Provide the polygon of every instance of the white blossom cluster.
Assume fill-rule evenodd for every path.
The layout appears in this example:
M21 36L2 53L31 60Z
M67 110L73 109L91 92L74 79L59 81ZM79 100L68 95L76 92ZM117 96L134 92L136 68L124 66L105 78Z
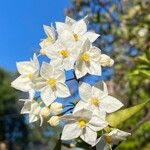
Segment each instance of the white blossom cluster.
M61 122L65 122L65 125L63 129L61 139L64 140L71 140L75 139L79 137L84 141L92 146L97 144L104 140L107 145L117 140L123 140L130 134L125 132L118 129L112 129L111 131L107 132L106 128L109 126L106 120L106 115L111 113L120 109L123 105L120 101L113 97L108 94L106 83L102 82L103 88L101 88L101 84L97 84L93 86L87 83L83 82L79 82L81 78L88 74L93 75L101 76L102 74L101 68L106 66L111 67L114 62L109 56L102 54L100 49L92 44L99 36L99 35L93 32L87 30L87 19L86 17L78 21L73 20L73 19L66 16L65 23L60 22L56 22L56 29L52 26L44 26L44 30L47 36L40 44L41 49L39 55L34 54L33 58L29 61L17 62L17 68L20 76L12 82L12 87L13 87L24 92L29 92L29 99L20 99L20 101L24 101L24 105L21 111L21 114L29 114L29 122L33 122L40 120L42 125L44 119L52 126L57 126ZM79 85L79 93L80 99L76 105L75 105L72 114L67 114L63 113L65 106L61 103L54 101L58 98L66 98L72 95L69 88L66 84L66 79L65 72L73 69L74 73L74 78L78 81ZM40 65L37 57L46 56L49 58L49 62L44 62ZM97 137L97 132L102 131L101 137ZM40 95L37 97L38 93Z

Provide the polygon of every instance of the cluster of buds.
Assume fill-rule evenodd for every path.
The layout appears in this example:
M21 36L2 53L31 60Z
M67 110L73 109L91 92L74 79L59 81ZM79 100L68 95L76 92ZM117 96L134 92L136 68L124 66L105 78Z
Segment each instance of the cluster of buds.
M114 138L110 136L113 135L118 140L124 139L130 134L117 129L111 129L111 131L104 130L108 127L108 123L106 119L106 115L114 112L120 109L123 105L120 101L108 94L107 85L102 81L92 86L88 83L79 80L80 78L90 75L102 76L102 67L111 67L115 62L108 56L104 54L101 54L101 50L92 44L100 35L87 30L87 17L77 21L66 16L65 23L56 21L56 29L52 26L44 26L44 30L47 36L48 37L40 42L40 52L38 55L34 54L33 58L29 61L17 62L17 68L20 76L11 83L13 87L24 92L29 92L29 99L20 99L25 102L21 112L23 114L29 114L29 123L40 120L42 125L43 121L47 121L51 126L64 125L61 138L63 140L72 140L80 137L84 141L92 146L96 145L98 143L103 139L105 143L110 145L114 140ZM66 74L69 70L73 72L74 76L72 79L78 82L79 99L77 103L71 103L69 109L72 113L66 111L68 106L62 105L65 103L58 103L58 98L66 99L72 95L70 88L67 83ZM48 62L44 62L40 65L38 58L41 57L48 57L50 61ZM101 137L97 134L99 131L103 131Z

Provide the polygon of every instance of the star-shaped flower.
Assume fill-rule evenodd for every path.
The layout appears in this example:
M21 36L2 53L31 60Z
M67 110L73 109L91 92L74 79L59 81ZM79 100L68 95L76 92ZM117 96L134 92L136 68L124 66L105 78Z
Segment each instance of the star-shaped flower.
M99 36L100 35L90 31L87 31L86 18L82 19L78 21L76 21L68 17L66 17L66 19L65 23L60 22L56 22L56 29L58 33L59 37L60 38L64 39L66 42L69 41L75 42L82 41L82 42L86 40L87 39L91 40L90 41L90 42L94 42Z
M103 92L101 89L83 82L79 87L79 94L81 99L77 104L75 107L75 109L76 111L82 109L83 107L88 109L92 111L104 111L108 113L111 113L121 108L123 105L120 101L113 97L109 95L108 96L108 92L106 84L103 81Z
M132 134L118 129L113 129L110 133L106 133L101 136L97 141L97 146L96 144L97 149L106 150L104 149L109 149L109 145L118 144L119 141L126 140L127 137L131 135Z
M61 69L70 70L74 68L74 66L75 62L79 53L79 49L76 47L78 46L72 43L68 43L60 41L57 41L57 43L53 45L46 48L46 53L47 51L46 55L51 59L51 65L56 66L60 66L63 68Z
M40 74L42 78L36 83L35 82L36 89L39 89L41 93L41 98L45 104L46 105L48 106L58 97L64 98L70 96L70 92L69 89L65 83L65 76L64 71L60 69L49 64L50 63L43 62L42 66L41 67ZM39 82L39 84L37 83Z
M45 49L49 46L54 44L56 40L56 32L54 27L52 25L51 27L49 26L44 25L43 27L46 35L47 35L47 38L41 41L43 42L40 42L40 46L41 48L40 52L42 55L46 55L47 53L47 49Z
M39 113L41 113L41 109L43 109L39 106L41 106L42 102L39 102L39 103L34 100L34 98L33 94L31 95L32 94L28 94L30 95L29 99L21 99L18 101L23 101L24 103L24 105L22 109L21 110L21 114L29 114L29 122L31 123L39 120L40 118L41 123L40 121L40 126L41 126L43 122L43 118L41 114Z
M100 49L96 47L92 46L89 40L86 40L81 47L79 56L78 57L76 61L75 69L75 73L77 78L80 78L84 76L88 73L94 75L99 75L100 77L101 73L101 66L99 62L100 56L101 56Z
M87 143L91 145L95 145L96 143L97 135L97 131L99 131L106 127L108 124L99 116L94 114L93 115L91 111L84 109L82 109L76 112L72 112L74 113L71 115L67 115L61 118L64 119L68 122L64 127L62 133L61 139L64 140L71 140L80 137Z
M31 90L33 90L33 81L32 83L33 78L35 78L38 76L39 72L39 63L37 58L35 54L34 53L33 60L31 58L31 61L28 61L18 62L17 65L18 72L20 73L20 76L11 83L11 86L17 89L22 91L27 92Z

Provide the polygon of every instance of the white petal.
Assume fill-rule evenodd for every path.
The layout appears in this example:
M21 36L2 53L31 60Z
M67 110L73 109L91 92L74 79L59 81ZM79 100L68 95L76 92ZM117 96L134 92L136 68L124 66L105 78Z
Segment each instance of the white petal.
M100 66L99 61L101 57L101 50L98 48L94 46L92 47L91 47L89 51L90 55L90 58L94 61L96 61Z
M80 136L81 134L81 129L79 127L78 123L73 123L71 124L72 123L65 125L62 132L61 140L71 140L76 138Z
M80 110L73 113L73 114L75 117L84 118L88 120L89 121L91 119L92 115L92 111L88 110L84 108Z
M48 25L43 25L44 30L47 36L50 37L55 40L56 38L55 31L54 27L46 26Z
M98 62L94 61L90 61L90 65L88 69L88 73L94 75L101 76L102 73L100 64Z
M48 63L44 62L43 61L41 68L40 75L45 79L49 79L53 77L54 71L54 67Z
M89 51L91 46L91 42L87 39L82 45L82 52L84 52Z
M33 64L35 69L38 70L40 65L39 64L38 58L37 57L35 53L34 53L32 62Z
M80 136L82 140L83 140L87 143L93 146L94 145L96 144L97 134L97 133L93 131L93 130L88 127L86 127L86 129L85 127L81 136Z
M69 25L73 25L76 21L73 19L67 16L66 15L65 22L65 23Z
M83 19L81 20L80 20L74 23L72 27L74 33L78 34L79 35L83 35L87 30L87 26Z
M55 25L56 23L56 29L58 33L59 34L63 32L63 31L68 29L68 25L64 23L60 22L56 22Z
M47 85L47 84L46 80L41 77L36 77L38 78L33 78L33 81L32 79L34 89L38 90L36 91L40 90Z
M109 150L109 147L106 143L104 136L101 136L101 137L97 139L96 146L97 150Z
M27 74L35 72L36 70L33 64L34 63L32 63L29 61L25 61L23 62L17 62L16 64L18 72L21 74L27 75Z
M38 116L33 114L29 114L29 123L31 123L36 121L40 118Z
M75 70L75 74L77 78L78 79L86 75L87 73L87 68L84 62L83 62L79 60L76 62Z
M33 114L38 116L40 114L41 108L38 104L39 103L35 102L31 104L31 107L30 114Z
M80 100L75 106L73 112L74 113L84 108L86 108L86 104L88 104Z
M74 44L75 41L74 38L72 31L68 30L64 30L60 35L59 33L59 38L61 42L62 42L66 45L69 46L73 44Z
M54 74L55 78L57 81L58 82L65 83L65 72L64 71L60 69L56 69L55 71L54 69Z
M29 92L29 97L31 100L34 99L35 94L35 90L31 89Z
M69 58L65 58L63 61L63 65L64 67L63 68L67 71L73 69L74 69L74 65L75 61L72 61L75 59Z
M58 97L62 97L63 98L67 97L71 95L68 87L66 87L68 86L62 83L57 83L56 86L57 91L56 92Z
M11 86L19 90L26 92L30 91L32 89L31 86L31 82L29 78L25 76L21 75L11 83Z
M89 121L88 125L91 129L95 131L99 131L103 129L108 126L108 123L99 116L95 115L93 115L91 120Z
M21 110L21 114L25 114L30 112L31 108L31 100L27 99L26 98L23 108ZM21 99L20 101L22 101Z
M82 83L79 87L79 95L82 100L86 102L88 102L91 97L92 97L91 92L92 92L92 88L89 84L82 82Z
M44 87L41 91L41 97L46 106L49 106L56 98L55 93L54 95L54 91L52 91L52 89L48 86Z
M82 40L84 40L89 39L92 44L100 35L93 32L87 32L83 35Z
M92 86L92 96L95 97L99 98L101 101L102 98L107 96L107 94L103 91L94 86Z
M102 109L106 111L107 113L111 113L118 110L119 109L124 105L120 102L120 101L115 98L111 96L107 96L105 97L101 100L100 109L99 107L100 111Z
M52 45L51 47L51 45L45 48L46 54L47 57L51 59L55 59L60 58L60 55L58 51L60 49L56 46Z
M118 129L113 129L108 135L112 137L113 140L126 140L127 137L131 135L132 134Z

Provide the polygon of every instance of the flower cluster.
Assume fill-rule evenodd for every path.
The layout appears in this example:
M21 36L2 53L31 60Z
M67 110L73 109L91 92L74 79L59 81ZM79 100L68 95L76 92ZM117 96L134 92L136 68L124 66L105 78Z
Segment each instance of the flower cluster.
M36 53L30 61L17 62L17 68L20 76L12 82L12 86L17 89L29 93L29 99L20 99L20 101L24 101L24 105L21 111L21 114L29 114L29 122L33 122L40 120L42 125L44 119L52 126L56 126L65 121L65 125L63 128L61 139L64 140L71 140L79 137L87 143L93 146L102 141L103 140L108 144L112 143L115 140L122 140L130 134L117 129L111 128L111 131L107 131L108 123L106 120L106 115L114 112L121 108L123 105L120 101L108 94L107 85L103 82L96 84L93 86L84 82L80 82L80 78L81 78L88 74L93 75L101 76L102 74L101 68L106 66L111 67L114 62L110 57L104 54L101 54L101 50L92 43L100 36L97 34L87 30L87 19L86 17L78 21L73 20L73 19L66 16L65 23L60 22L56 22L56 29L52 26L44 26L44 30L47 36L48 37L40 42L40 53L37 57ZM57 103L56 98L66 98L72 95L66 83L67 82L65 72L70 70L74 71L74 77L78 83L79 93L80 99L74 106L71 114L67 114L63 111L65 108L62 103ZM40 65L38 58L42 56L45 56L49 58L50 62L44 62ZM101 131L101 137L96 134Z

